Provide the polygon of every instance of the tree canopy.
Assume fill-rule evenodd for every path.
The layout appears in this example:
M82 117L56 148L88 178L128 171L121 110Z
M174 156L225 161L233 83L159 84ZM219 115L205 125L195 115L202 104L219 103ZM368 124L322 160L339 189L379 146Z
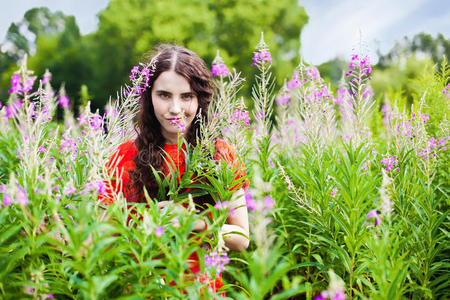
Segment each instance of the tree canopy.
M120 86L127 82L128 74L132 66L145 59L145 55L160 43L175 43L196 51L210 65L218 50L229 67L233 67L250 75L253 50L263 31L275 62L274 71L280 80L287 76L299 62L300 34L308 19L306 12L296 0L262 1L246 0L242 1L228 0L216 1L212 0L202 1L178 0L170 1L124 0L111 0L106 9L99 13L99 25L97 31L84 36L81 35L73 17L66 16L60 12L52 13L46 8L35 8L28 11L21 22L11 24L6 43L14 44L14 49L5 53L0 53L0 63L3 70L7 70L2 76L0 99L5 99L10 77L15 67L15 64L24 53L34 54L30 61L30 68L34 69L38 75L42 75L47 67L53 74L53 84L60 84L64 80L67 93L71 99L77 99L82 83L87 85L95 107L103 107L110 95L114 95ZM36 37L31 41L20 29L25 24Z

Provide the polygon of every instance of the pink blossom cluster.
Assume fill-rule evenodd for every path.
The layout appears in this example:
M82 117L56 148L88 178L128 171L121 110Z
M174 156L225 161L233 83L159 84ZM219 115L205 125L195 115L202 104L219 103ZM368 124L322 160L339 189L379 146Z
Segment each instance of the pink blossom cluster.
M450 88L450 84L449 84L443 89L442 93L445 95L446 95L447 98L450 98L450 93L447 93Z
M373 209L371 210L370 210L366 217L367 220L372 220L373 218L375 226L379 226L377 225L381 224L381 216L378 212L377 210ZM367 226L371 224L367 222L363 224Z
M295 89L296 88L301 86L302 84L301 80L299 80L299 72L297 71L295 71L291 80L286 83L286 89L291 90Z
M43 78L40 80L41 84L43 85L50 81L51 79L51 75L44 74Z
M288 93L287 93L282 96L275 99L275 104L280 105L287 105L289 102L290 98L290 94Z
M396 169L394 170L399 171L399 169L397 166L398 164L398 156L395 155L391 157L389 156L388 156L381 159L381 163L387 172L388 171L393 170L394 168ZM396 166L397 168L395 168Z
M242 128L250 130L251 129L250 124L250 117L248 112L244 110L242 110L236 109L231 115L230 120L230 124Z
M331 191L330 195L333 199L334 198L338 195L338 191L337 187L334 187Z
M333 98L333 102L339 105L343 104L345 100L351 97L351 95L347 88L339 88L336 92L336 96L337 97Z
M354 71L359 69L361 72L361 76L364 76L372 73L372 69L370 63L369 57L367 55L363 57L357 54L353 54L348 69L350 70L344 75L349 76L354 72Z
M263 214L267 214L270 213L273 209L275 205L275 201L273 199L270 195L265 196L263 200L264 201L255 201L251 194L247 191L245 193L246 207L251 211L255 211L259 212Z
M103 129L103 119L100 115L96 114L92 116L90 120L90 125L94 130L95 131L100 130L98 129Z
M212 252L208 254L205 254L204 258L205 260L205 266L207 269L211 269L215 270L217 276L222 273L225 269L225 265L229 263L230 261L226 252L218 253Z
M107 190L106 185L103 181L99 180L97 181L95 181L89 182L85 185L83 190L79 193L84 194L91 191L95 191L99 194L103 195L106 194Z
M23 103L19 98L18 100L14 101L10 106L6 105L5 105L3 109L5 110L5 118L7 119L16 117L17 115L18 110L22 107Z
M212 74L217 77L218 76L222 77L226 77L230 75L229 71L226 65L222 63L214 63L212 66Z
M304 79L305 82L309 80L308 79L313 81L321 78L320 77L319 71L316 67L312 66L310 67L305 68L305 75L308 77Z
M254 53L252 66L254 66L258 64L263 64L265 63L272 64L272 60L271 53L266 49L262 49L259 51Z
M234 208L232 207L231 206L229 201L219 201L214 205L214 209L215 208L219 210L224 210L228 211L229 210L232 216L234 213Z
M58 102L61 108L66 109L70 108L70 101L68 97L64 95L60 95L58 99Z
M21 76L18 74L13 74L11 78L11 89L8 90L9 93L26 93L32 90L33 86L34 83L37 77L36 76L30 77L25 79L23 83L21 82L22 80Z
M131 74L128 78L133 81L133 80L137 79L141 76L143 76L143 84L133 86L132 91L133 95L135 93L138 95L142 94L149 85L149 81L150 79L151 73L149 69L145 67L141 70L139 70L139 66L134 66L131 70ZM125 94L128 95L128 93Z
M342 289L338 289L334 294L329 292L328 290L320 292L322 293L320 294L313 299L315 300L328 300L326 299L335 300L344 300L346 299L346 295L344 290Z
M3 203L3 206L7 207L12 204L18 204L23 206L28 204L29 201L27 195L25 188L23 188L19 185L15 185L17 187L11 190L7 190L6 186L3 184L0 185L0 191L3 195L3 202L4 203L0 202L0 209Z
M446 141L450 139L450 136L446 136L448 137L440 138L438 141L437 139L433 137L427 141L427 145L425 149L421 149L419 150L417 155L425 160L429 159L429 155L433 152L433 157L436 157L436 152L440 151L444 151L447 150L446 143Z

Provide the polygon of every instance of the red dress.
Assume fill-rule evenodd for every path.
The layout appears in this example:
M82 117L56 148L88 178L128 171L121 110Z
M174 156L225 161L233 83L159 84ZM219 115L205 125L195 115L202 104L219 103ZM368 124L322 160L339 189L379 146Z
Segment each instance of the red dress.
M106 184L106 192L97 198L102 204L107 205L112 203L116 200L118 192L122 192L125 197L128 196L125 188L130 184L130 180L129 171L135 168L135 164L133 160L137 154L137 149L133 141L129 141L120 145L115 152L106 166L113 177L121 177L121 184L118 185L116 180L111 180L111 184ZM236 180L246 175L245 166L238 160L234 146L221 139L218 139L215 146L214 160L219 160L223 159L234 169L236 169ZM223 286L221 277L214 279L209 278L203 274L199 274L200 270L199 259L196 251L189 258L189 267L193 274L197 275L196 279L202 282L208 281L210 286L215 292ZM175 164L170 167L178 169L180 177L185 171L185 159L183 151L178 151L178 145L172 145L166 144L163 149L171 158L164 161L171 161ZM249 185L249 181L245 180L242 188L247 189ZM168 175L168 166L165 162L165 174ZM237 184L230 189L233 190L237 189L241 184Z

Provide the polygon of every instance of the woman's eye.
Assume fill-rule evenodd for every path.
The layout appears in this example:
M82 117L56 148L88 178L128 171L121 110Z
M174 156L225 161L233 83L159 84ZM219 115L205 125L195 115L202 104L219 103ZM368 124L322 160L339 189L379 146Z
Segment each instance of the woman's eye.
M160 93L160 97L164 99L168 99L170 96L167 94L162 93L161 95Z
M181 97L185 100L190 100L194 97L193 96L192 94L186 94Z

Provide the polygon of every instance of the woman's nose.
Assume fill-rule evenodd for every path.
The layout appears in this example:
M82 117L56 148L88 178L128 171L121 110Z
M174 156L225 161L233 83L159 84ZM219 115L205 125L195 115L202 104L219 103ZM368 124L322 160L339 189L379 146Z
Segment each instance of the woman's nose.
M175 115L180 113L181 111L181 106L180 99L177 98L179 97L174 97L171 104L169 108L169 111L170 113Z

